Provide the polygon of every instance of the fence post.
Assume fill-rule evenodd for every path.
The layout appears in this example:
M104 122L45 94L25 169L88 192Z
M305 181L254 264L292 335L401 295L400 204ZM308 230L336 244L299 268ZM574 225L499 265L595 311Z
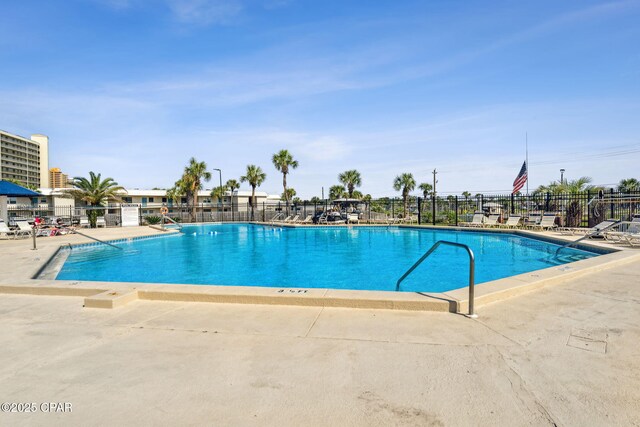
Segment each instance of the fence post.
M392 218L395 218L395 198L396 197L392 198L391 202L392 206Z
M421 223L421 199L419 196L417 199L418 221L418 225L422 224Z
M611 198L610 207L610 218L615 218L614 206L613 199L614 192L613 188L610 188L610 200Z
M510 199L510 210L511 214L513 214L515 213L514 200L515 196L514 193L512 193Z
M458 208L459 206L458 197L456 194L455 199L455 225L458 226Z
M546 193L545 207L545 211L546 213L549 209L550 197L551 196L549 192Z
M432 196L432 225L436 226L436 198L435 191L434 194Z

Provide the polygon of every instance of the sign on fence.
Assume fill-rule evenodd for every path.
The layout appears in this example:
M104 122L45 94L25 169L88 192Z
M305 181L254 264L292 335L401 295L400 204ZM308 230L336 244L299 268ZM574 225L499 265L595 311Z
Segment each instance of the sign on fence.
M121 223L123 227L132 226L136 226L140 225L139 222L139 205L135 204L121 204Z

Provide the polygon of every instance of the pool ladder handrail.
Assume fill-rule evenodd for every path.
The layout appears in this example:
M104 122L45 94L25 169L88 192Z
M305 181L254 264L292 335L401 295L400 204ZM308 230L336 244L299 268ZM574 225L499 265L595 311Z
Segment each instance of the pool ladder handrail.
M274 225L276 221L278 221L281 217L283 218L285 213L279 212L271 219L271 225Z
M601 229L595 230L589 233L588 233L576 240L568 243L562 246L556 250L554 257L557 257L561 250L572 246L576 244L585 239L597 236L610 229L625 224L630 224L633 222L627 221L618 221Z
M85 237L95 241L103 244L121 250L125 250L121 247L115 245L90 236L80 232L77 230L73 230L73 234L78 234ZM70 247L71 249L71 244Z
M401 282L407 277L425 260L441 245L447 245L462 248L466 250L469 257L470 264L469 265L469 292L468 313L468 317L473 318L478 318L474 311L475 283L475 257L473 252L468 245L460 243L441 240L438 241L410 268L403 275L396 283L396 291L399 291Z
M177 226L179 230L182 230L183 226L179 223L168 216L167 216L163 214L162 217L162 227L164 230L165 224L165 220L167 220Z

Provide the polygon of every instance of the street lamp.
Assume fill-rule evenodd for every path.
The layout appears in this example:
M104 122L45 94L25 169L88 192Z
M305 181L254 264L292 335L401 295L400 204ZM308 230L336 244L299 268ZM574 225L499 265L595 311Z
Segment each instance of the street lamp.
M561 175L560 184L562 185L564 182L563 178L564 176L565 169L563 168L561 169L560 170Z
M222 192L222 173L221 169L217 168L212 169L219 172L219 180L220 186L219 184L220 192ZM220 194L218 200L219 205L223 204L221 199L222 194ZM220 217L223 218L223 215ZM220 209L219 210L220 212Z

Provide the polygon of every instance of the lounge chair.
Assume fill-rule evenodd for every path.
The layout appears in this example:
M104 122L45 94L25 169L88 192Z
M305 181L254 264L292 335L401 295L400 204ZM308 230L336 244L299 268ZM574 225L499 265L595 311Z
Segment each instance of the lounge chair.
M305 219L301 221L300 220L300 224L307 224L312 223L313 217L313 215L307 215Z
M26 221L17 221L16 224L18 226L17 235L30 235L33 231L33 227Z
M499 214L490 214L485 220L483 227L495 227L499 225L497 221L501 218Z
M97 217L96 222L96 227L105 227L106 229L106 221L104 216L99 216L101 217Z
M540 223L542 218L542 215L538 214L532 214L525 218L524 225L524 226L528 228L533 228L537 227Z
M81 216L79 222L79 226L82 228L86 227L90 227L90 223L89 222L88 217L84 216Z
M519 215L510 215L507 220L506 223L500 225L501 227L508 228L518 228L520 224L522 217Z
M16 230L11 230L4 222L0 222L0 234L4 239L8 239L10 236L15 239L18 235Z
M473 216L471 222L463 222L459 223L460 226L467 227L480 227L483 225L484 221L484 213L480 212L476 212Z
M293 223L297 223L295 222L299 221L300 217L299 215L292 216L294 217L287 220L286 218L284 222Z
M607 240L616 243L627 243L631 245L631 246L635 246L636 242L640 236L640 217L634 216L630 223L624 223L628 225L627 226L626 230L611 230L613 229L606 230L602 233L603 237Z
M601 222L593 227L589 228L567 227L563 227L556 229L562 234L572 235L579 232L581 233L590 234L594 236L600 235L602 230L608 229L612 226L621 221L614 219L608 219Z
M541 231L554 229L558 227L555 223L556 219L556 214L544 214L541 219L540 223L535 225L531 226L532 229L537 229Z

